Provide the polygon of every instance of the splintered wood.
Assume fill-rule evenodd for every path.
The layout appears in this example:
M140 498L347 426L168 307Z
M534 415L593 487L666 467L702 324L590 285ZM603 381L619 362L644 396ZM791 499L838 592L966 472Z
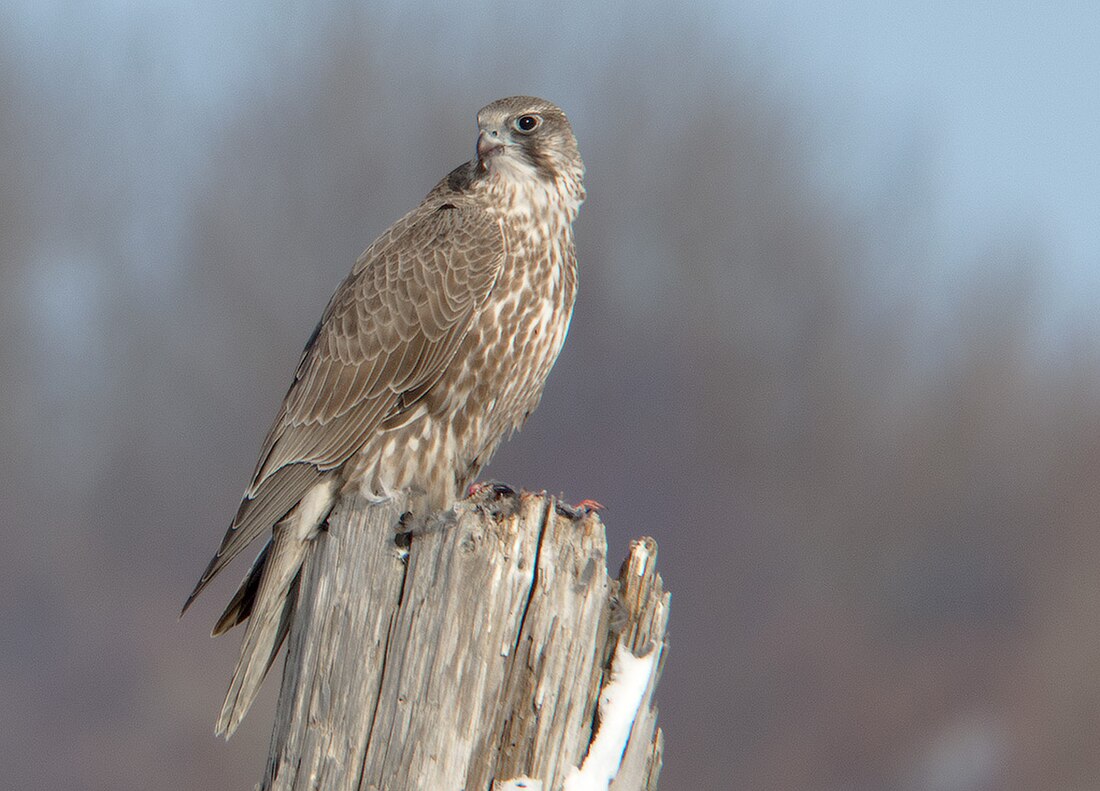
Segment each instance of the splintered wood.
M617 581L607 577L605 529L596 513L574 513L543 494L502 495L490 488L424 524L400 526L401 506L353 500L338 507L303 570L264 788L374 791L528 789L584 791L595 788L631 791L657 788L662 740L653 699L664 656L669 601L656 570L656 544L650 538L634 542ZM621 723L600 733L601 721ZM636 693L623 694L631 682Z

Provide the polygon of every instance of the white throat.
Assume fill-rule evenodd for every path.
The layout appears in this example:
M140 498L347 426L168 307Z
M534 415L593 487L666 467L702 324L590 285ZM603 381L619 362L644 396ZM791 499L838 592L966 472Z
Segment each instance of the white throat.
M489 190L498 197L498 203L503 214L510 217L540 218L544 221L554 215L564 215L563 219L569 224L574 219L585 196L580 181L580 174L574 175L566 169L567 177L559 176L551 180L547 179L532 165L522 157L505 150L486 161L489 177L485 180Z

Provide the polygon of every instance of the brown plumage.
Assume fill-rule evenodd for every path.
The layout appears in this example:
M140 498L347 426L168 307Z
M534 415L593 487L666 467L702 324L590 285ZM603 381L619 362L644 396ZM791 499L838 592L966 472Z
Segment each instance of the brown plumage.
M310 544L340 494L355 490L379 501L401 494L423 513L452 505L487 462L505 433L520 426L538 403L547 376L565 339L575 297L576 269L571 224L584 197L583 166L569 122L557 106L534 97L512 97L495 102L479 111L477 157L444 177L419 206L382 234L363 254L330 301L300 360L293 382L265 441L250 485L220 547L184 606L184 611L214 576L256 537L271 529L273 534L213 630L217 635L248 618L241 654L216 730L228 736L239 725L286 634L296 593L295 580Z

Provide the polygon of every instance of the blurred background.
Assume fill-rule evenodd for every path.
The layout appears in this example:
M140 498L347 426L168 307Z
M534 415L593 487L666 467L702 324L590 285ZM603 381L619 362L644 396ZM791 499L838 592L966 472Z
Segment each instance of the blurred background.
M5 787L50 789L252 788L264 766L276 683L228 745L211 735L240 639L209 640L208 629L243 568L235 566L180 623L176 613L228 524L303 343L331 293L365 245L475 150L475 111L498 96L530 92L559 102L572 118L588 168L589 199L576 225L582 287L570 337L536 415L486 471L498 480L604 502L614 566L640 534L656 536L673 605L671 649L659 694L666 745L663 791L695 789L1083 789L1100 787L1100 240L1100 13L1094 3L785 1L546 3L535 9L491 3L57 1L2 0L0 15L0 505L4 572L0 577L0 761Z

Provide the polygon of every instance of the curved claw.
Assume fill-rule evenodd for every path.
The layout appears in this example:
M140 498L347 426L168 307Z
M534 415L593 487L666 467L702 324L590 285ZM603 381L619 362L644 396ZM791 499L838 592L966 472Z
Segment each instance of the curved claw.
M559 513L572 519L577 520L588 514L602 510L606 507L600 503L591 499L586 499L575 505L570 505L564 502L556 501L556 507Z

